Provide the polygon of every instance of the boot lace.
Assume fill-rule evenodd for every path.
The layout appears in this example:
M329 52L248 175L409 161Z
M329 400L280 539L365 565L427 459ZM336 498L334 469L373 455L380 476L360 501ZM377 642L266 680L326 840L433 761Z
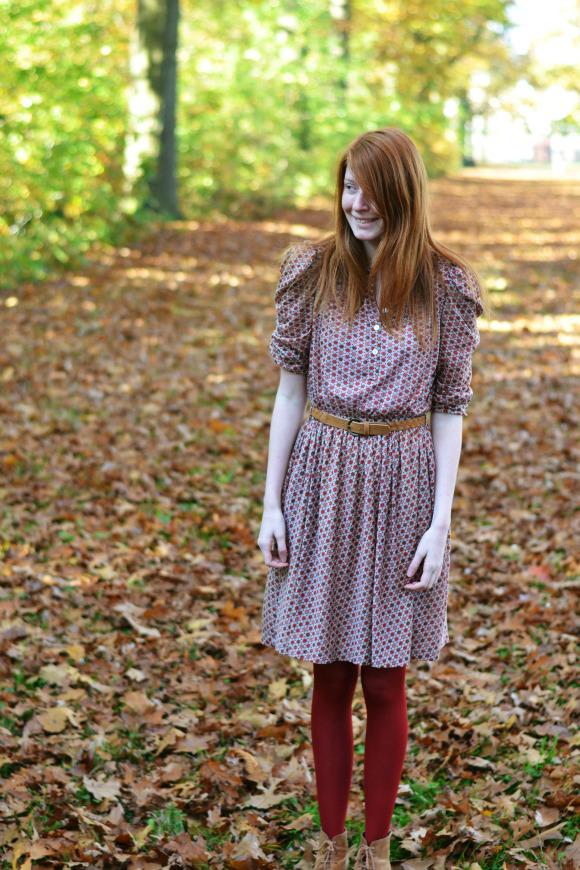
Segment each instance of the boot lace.
M374 854L369 844L368 844L363 840L360 846L361 851L359 856L362 857L362 862L360 866L365 870L376 870L376 865L375 861Z
M336 852L332 840L325 840L322 846L322 851L321 856L322 860L322 864L317 864L316 866L323 870L326 868L332 867L332 859Z
M332 859L337 855L337 851L332 840L329 839L324 842L321 848L320 856L323 859L321 864L317 864L317 868L320 867L320 870L325 870L325 868L332 868Z

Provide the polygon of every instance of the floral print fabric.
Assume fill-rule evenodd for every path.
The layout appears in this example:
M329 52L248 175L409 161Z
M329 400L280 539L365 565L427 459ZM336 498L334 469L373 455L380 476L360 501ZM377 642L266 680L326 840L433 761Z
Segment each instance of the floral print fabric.
M263 604L262 641L290 657L320 663L342 660L379 667L399 667L414 658L434 662L448 641L447 612L450 540L448 533L442 573L431 590L405 590L407 569L421 537L430 525L434 506L435 460L430 424L382 435L364 436L324 424L310 416L301 425L291 452L282 490L282 509L286 524L289 567L269 568ZM467 271L440 257L436 287L438 338L422 350L408 321L398 335L389 335L381 324L375 299L368 294L351 327L341 319L335 307L313 314L312 298L306 291L313 278L318 253L312 246L296 246L284 259L275 293L276 325L268 348L275 364L291 372L305 374L309 404L338 416L372 420L401 420L430 411L466 415L471 398L472 355L480 341L477 319L483 310L475 282ZM421 579L421 565L412 579Z

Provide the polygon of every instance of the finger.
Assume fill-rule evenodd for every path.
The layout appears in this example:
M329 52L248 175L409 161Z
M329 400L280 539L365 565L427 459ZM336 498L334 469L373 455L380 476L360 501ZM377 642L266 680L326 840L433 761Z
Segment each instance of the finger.
M431 584L431 574L428 570L424 569L421 578L413 583L408 584L403 588L408 588L414 590L429 589Z
M413 576L415 573L423 557L420 551L417 551L414 556L407 570L407 576Z
M283 535L280 539L281 543L279 546L277 537L276 540L276 551L277 555L272 554L270 558L270 566L279 568L288 566L287 555Z
M413 590L418 590L426 587L423 580L417 580L419 581L415 581L412 583L407 584L402 588Z
M266 565L270 566L272 561L271 541L262 547L261 547L264 558Z
M284 567L284 563L278 557L274 556L273 551L272 544L274 539L272 537L263 547L262 551L264 556L264 560L267 567Z
M413 560L407 569L407 577L412 577L415 572L423 560L425 554L417 552ZM423 568L423 575L421 578L422 581L425 575L425 571ZM415 580L415 583L421 582L419 580Z
M276 542L278 554L281 560L285 562L287 559L287 551L285 537L284 535L276 535Z

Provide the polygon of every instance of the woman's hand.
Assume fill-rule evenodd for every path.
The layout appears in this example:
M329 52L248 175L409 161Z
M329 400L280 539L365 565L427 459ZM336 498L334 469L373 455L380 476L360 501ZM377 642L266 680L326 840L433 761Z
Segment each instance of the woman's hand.
M265 564L270 567L274 567L279 568L288 566L286 540L286 526L281 508L269 508L264 510L261 526L257 542L264 556ZM276 548L278 556L274 556L272 551L273 547L273 541Z
M421 562L424 558L423 572L420 580L406 584L403 588L415 591L432 588L438 580L442 569L448 532L448 527L439 528L431 526L424 534L419 543L413 559L407 570L407 576L412 577L415 573Z

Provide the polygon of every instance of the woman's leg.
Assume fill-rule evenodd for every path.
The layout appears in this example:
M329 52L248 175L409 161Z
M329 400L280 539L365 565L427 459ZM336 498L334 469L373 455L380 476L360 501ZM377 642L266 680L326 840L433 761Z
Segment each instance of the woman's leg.
M364 765L365 821L365 836L368 843L384 838L388 834L407 748L408 726L406 696L406 666L391 668L379 668L363 665L361 669L361 680L367 711Z
M336 661L330 664L313 664L314 678L311 711L312 748L314 757L318 802L322 830L331 838L344 832L354 757L352 722L352 701L358 679L359 667L351 662Z

